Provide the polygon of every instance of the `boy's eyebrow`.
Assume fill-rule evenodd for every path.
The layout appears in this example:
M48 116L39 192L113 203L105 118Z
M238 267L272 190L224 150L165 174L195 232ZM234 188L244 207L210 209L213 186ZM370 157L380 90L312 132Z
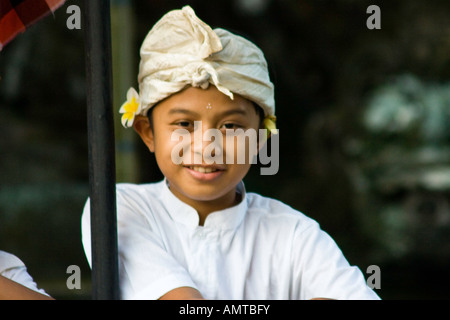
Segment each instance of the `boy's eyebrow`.
M220 116L227 116L235 114L240 114L246 116L249 114L244 110L240 109L232 109L230 110L225 111L221 113L220 112Z
M169 114L175 114L180 113L190 115L196 116L199 114L193 111L188 109L178 108L174 108L169 111Z

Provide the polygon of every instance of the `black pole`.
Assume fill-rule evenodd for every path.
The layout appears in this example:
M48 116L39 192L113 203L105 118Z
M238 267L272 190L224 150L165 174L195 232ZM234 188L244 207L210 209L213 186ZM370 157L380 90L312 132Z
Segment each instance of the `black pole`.
M93 299L100 300L114 300L119 298L117 231L115 180L115 164L114 133L112 99L111 29L110 24L110 5L109 0L85 0L84 28L85 38L87 85L89 171L91 214L92 267L92 287Z

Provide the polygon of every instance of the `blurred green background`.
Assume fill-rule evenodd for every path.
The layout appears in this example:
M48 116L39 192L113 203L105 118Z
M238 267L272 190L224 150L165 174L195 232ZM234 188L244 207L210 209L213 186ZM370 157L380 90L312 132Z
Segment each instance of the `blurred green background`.
M425 299L450 298L447 279L450 268L450 32L450 2L442 0L421 1L417 0L379 1L351 0L320 1L306 0L148 1L112 1L112 24L115 115L117 119L116 136L117 182L144 182L157 181L162 178L153 159L131 130L121 129L117 112L130 86L136 87L140 44L151 27L164 13L189 3L201 19L214 27L223 27L247 37L262 48L269 63L276 88L276 103L280 142L280 170L276 176L260 176L258 167L253 168L245 181L247 190L276 198L314 218L336 241L350 262L359 266L364 273L369 265L379 265L381 272L381 289L375 291L384 299ZM90 273L81 244L80 217L88 192L85 66L83 30L68 30L66 8L73 4L83 8L83 1L69 1L52 15L39 22L4 48L0 58L0 249L15 254L24 261L38 285L58 299L91 299ZM381 8L381 30L370 30L366 27L367 7L375 3ZM68 290L66 268L71 265L81 266L82 290Z

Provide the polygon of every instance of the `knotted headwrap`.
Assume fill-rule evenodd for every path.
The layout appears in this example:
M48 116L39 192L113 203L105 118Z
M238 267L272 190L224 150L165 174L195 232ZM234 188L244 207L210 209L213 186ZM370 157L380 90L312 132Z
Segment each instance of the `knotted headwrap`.
M218 28L213 30L196 16L191 7L186 6L179 10L170 11L159 20L149 32L142 45L140 53L141 59L138 78L139 86L139 94L132 88L128 91L127 102L122 105L120 112L123 113L122 122L124 126L132 126L135 115L146 115L149 109L157 103L171 95L180 91L188 85L205 89L212 83L220 91L232 99L236 93L254 102L264 110L266 127L271 130L275 129L275 117L274 86L270 80L266 61L261 50L251 42L226 30Z

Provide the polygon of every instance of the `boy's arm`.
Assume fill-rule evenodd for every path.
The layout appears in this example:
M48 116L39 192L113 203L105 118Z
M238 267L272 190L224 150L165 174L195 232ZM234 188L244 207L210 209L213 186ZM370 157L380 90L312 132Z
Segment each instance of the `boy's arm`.
M48 296L32 290L18 283L4 277L0 275L0 300L52 300L54 299Z
M310 299L319 300L324 298L328 299L351 300L380 299L376 293L367 286L364 276L358 268L350 265L335 242L328 234L321 230L318 224L315 222L296 234L300 237L293 242L300 244L299 254L295 255L294 272L298 277L295 283L302 283L299 299Z
M204 300L204 299L199 291L193 288L189 287L182 287L171 290L158 299L161 300Z

